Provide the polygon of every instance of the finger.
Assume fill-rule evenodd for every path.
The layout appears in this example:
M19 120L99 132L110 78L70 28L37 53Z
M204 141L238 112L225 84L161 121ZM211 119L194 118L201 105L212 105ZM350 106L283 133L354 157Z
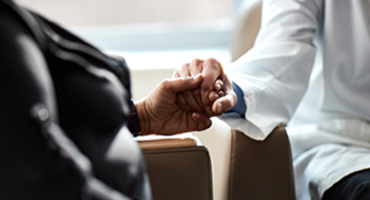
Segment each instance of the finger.
M220 115L225 112L229 111L237 102L237 98L235 93L233 92L229 94L224 95L226 96L221 97L213 102L212 109L213 113L216 115Z
M183 77L187 77L191 76L191 75L190 71L191 73L189 66L190 68L190 63L187 63L185 64L181 67L175 70L172 76L174 78Z
M215 84L217 79L221 80L218 82L219 84L222 79L223 75L223 70L222 65L215 59L212 58L208 59L204 62L203 69L202 73L208 75L203 77L205 82L209 82L209 85L213 86L214 82Z
M190 72L190 74L194 76L195 75L200 73L201 71L202 73L204 60L202 60L197 58L193 60L188 68L188 69Z
M193 97L197 104L197 106L195 108L198 110L194 110L192 111L197 111L202 113L205 114L206 114L207 110L206 112L205 107L201 99L201 94L199 89L195 89L191 91ZM211 114L210 116L212 116Z
M176 71L178 70L175 70L172 75L172 78L177 78L182 76Z
M163 87L164 87L175 93L184 92L182 91L190 90L194 89L199 86L203 78L204 77L200 74L199 74L194 77L180 78L168 79L162 82Z
M214 90L218 91L221 90L222 90L223 86L224 85L222 80L218 79L217 79L214 85Z
M198 121L200 118L201 120L201 114L197 112L193 112L195 113L192 113L192 116L193 120Z
M186 107L189 109L186 111L197 112L202 112L199 102L201 100L197 100L197 96L194 96L193 92L191 91L185 91L181 93L184 99L183 99L186 104Z
M211 103L212 102L219 98L220 97L216 91L211 91L209 95L209 99Z
M197 131L201 131L206 129L210 127L212 125L212 121L207 117L203 115L202 115L199 113L193 113L192 116L193 120L195 121L197 125L196 129Z
M225 95L224 91L222 90L218 90L220 91L217 91L218 96L221 97Z
M212 59L208 59L204 62L202 74L204 78L203 79L201 86L202 98L202 102L208 107L207 111L212 112L211 107L210 109L211 103L208 98L211 91L213 91L214 83L223 76L223 72L221 64L216 60L211 58Z

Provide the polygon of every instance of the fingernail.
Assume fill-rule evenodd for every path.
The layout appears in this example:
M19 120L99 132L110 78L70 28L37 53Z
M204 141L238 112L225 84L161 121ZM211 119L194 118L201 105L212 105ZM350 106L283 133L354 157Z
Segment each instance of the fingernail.
M220 89L217 93L220 97L224 96L224 92L221 90Z
M197 119L200 119L201 117L199 113L193 113L193 117Z
M216 87L217 85L216 90L221 90L222 88L221 84L217 83Z

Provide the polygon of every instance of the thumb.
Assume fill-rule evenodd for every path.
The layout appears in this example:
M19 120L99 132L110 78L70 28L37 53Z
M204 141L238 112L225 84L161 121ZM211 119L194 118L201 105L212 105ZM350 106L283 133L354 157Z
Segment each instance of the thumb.
M203 78L204 77L200 74L197 74L197 75L193 77L189 77L183 78L181 77L167 80L166 83L170 90L175 93L184 92L182 91L191 90L197 88L200 84Z
M220 115L224 113L225 112L229 111L237 102L236 94L234 93L230 93L220 98L215 101L214 102L212 106L212 111L213 111L215 115Z

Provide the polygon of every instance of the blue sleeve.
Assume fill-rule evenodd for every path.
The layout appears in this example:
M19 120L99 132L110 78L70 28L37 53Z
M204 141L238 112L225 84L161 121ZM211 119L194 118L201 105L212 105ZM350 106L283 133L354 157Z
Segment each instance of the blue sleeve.
M245 117L245 113L247 108L244 99L244 94L239 86L233 82L232 82L234 90L237 96L237 104L229 111L226 113L237 113L241 117Z

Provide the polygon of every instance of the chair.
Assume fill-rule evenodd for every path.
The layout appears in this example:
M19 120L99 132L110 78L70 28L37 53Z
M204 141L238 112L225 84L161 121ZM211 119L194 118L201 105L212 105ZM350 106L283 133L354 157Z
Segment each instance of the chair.
M180 137L160 137L156 139L144 140L138 138L138 142L143 151L146 160L148 173L153 197L154 200L183 200L194 199L211 200L213 199L212 186L212 170L210 157L207 148L197 142L195 138L191 136L183 137L180 134Z
M289 141L284 128L281 126L274 129L265 141L256 141L248 137L242 132L235 130L232 131L232 143L230 163L228 200L240 200L244 199L259 200L291 200L295 199L293 172L291 152Z
M240 200L250 199L253 200L267 200L271 199L278 200L293 200L295 197L292 162L291 152L289 142L284 127L280 126L273 130L273 131L265 141L256 141L246 136L243 132L225 127L225 125L221 120L213 119L214 125L208 130L198 133L192 133L199 137L204 146L197 143L193 136L190 138L181 135L177 138L138 140L143 151L147 164L149 177L152 189L153 199L180 199L191 199Z

